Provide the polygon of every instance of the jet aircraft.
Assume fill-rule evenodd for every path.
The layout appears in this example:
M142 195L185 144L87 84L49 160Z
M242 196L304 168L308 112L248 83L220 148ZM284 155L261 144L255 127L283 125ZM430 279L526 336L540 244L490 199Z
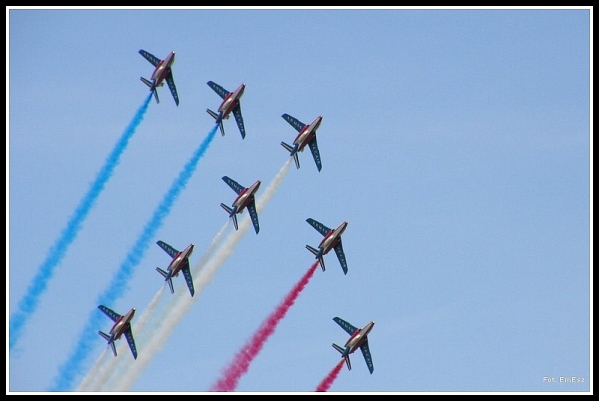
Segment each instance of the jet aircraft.
M223 176L222 178L238 195L232 204L232 208L221 202L221 207L228 212L230 218L232 218L236 231L238 228L238 224L236 214L242 213L245 207L248 209L256 234L259 232L259 224L255 201L255 194L261 183L260 179L249 187L246 188L227 176Z
M323 117L319 116L310 124L305 124L288 114L283 114L282 117L294 128L299 132L295 139L292 146L282 141L281 144L286 150L290 152L290 157L293 157L298 170L300 167L298 153L303 151L306 145L308 145L310 149L318 170L319 172L322 167L316 136L316 132L321 122Z
M130 322L134 315L136 310L134 307L124 315L120 315L104 305L99 305L98 308L115 322L108 335L100 330L99 333L103 338L107 340L112 349L114 356L117 356L115 341L117 340L124 334L135 360L137 357L137 350L131 328L131 324Z
M345 230L348 224L347 220L342 223L335 229L331 229L319 222L309 217L306 221L324 236L317 249L306 244L306 248L315 255L319 262L323 271L325 271L325 268L323 255L327 254L333 248L335 252L345 275L348 271L347 263L342 245L341 235Z
M359 348L360 349L371 374L373 373L374 368L368 342L368 335L374 325L374 321L372 321L367 324L360 330L339 317L335 317L333 320L343 328L350 336L343 348L333 342L332 346L341 353L341 357L345 359L348 370L351 370L351 364L349 355Z
M165 79L177 106L179 105L179 99L173 77L172 68L175 58L175 52L171 51L166 58L162 60L142 49L138 52L151 63L155 68L150 80L140 76L141 81L147 85L153 93L158 104L159 102L157 87L162 85L163 87Z
M246 134L241 110L240 101L245 89L245 85L243 82L235 91L230 92L212 81L208 81L207 84L223 99L216 113L208 108L207 113L211 115L219 126L222 137L225 135L223 124L223 120L229 118L231 112L232 112L241 134L243 140Z
M168 283L171 293L174 293L172 277L177 277L180 271L182 272L192 298L194 294L194 287L189 262L189 258L192 253L194 246L193 242L182 251L179 251L162 241L157 241L157 245L161 247L172 259L166 271L163 270L158 267L156 269L165 279Z

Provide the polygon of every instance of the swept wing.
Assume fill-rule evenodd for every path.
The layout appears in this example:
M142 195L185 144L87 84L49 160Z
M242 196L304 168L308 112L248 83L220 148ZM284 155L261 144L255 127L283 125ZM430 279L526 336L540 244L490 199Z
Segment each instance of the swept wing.
M123 316L115 312L109 308L103 305L99 305L98 308L110 318L115 322L120 318Z
M367 338L360 346L360 348L370 373L372 374L374 370L373 362L369 348L368 342Z
M179 103L179 99L173 77L172 70L168 73L168 74L165 79L173 97L177 106Z
M306 221L324 236L330 231L330 228L329 228L323 224L309 217Z
M156 67L161 60L152 54L142 49L143 50L139 50L139 53L145 58L155 67Z
M228 177L229 176L225 176L221 178L239 195L245 188L245 187L241 185L234 180Z
M158 245L172 258L174 258L179 252L178 250L162 241L157 241L157 245Z
M242 138L245 138L245 133L246 135L243 118L242 116L240 104L238 104L232 111L236 122L240 131Z
M318 147L316 137L315 135L314 137L308 144L314 159L317 166L318 171L322 170L322 166Z
M247 208L249 213L256 232L257 234L259 231L259 227L258 216L255 203L255 200L253 200L248 204Z
M338 243L334 246L334 250L341 265L344 274L347 274L348 270L347 262L345 256L342 245L342 243L341 238Z
M189 264L188 260L185 260L185 265L181 270L183 274L189 290L192 297L194 294L194 286Z
M352 335L355 331L359 330L357 328L344 320L338 317L333 318L333 320L350 335Z
M307 125L297 119L293 117L288 114L283 114L282 117L294 128L299 132Z
M223 100L230 92L225 89L221 86L212 81L208 81L207 83Z
M124 333L125 336L135 360L137 357L137 351L136 346L132 332L131 328L129 327Z

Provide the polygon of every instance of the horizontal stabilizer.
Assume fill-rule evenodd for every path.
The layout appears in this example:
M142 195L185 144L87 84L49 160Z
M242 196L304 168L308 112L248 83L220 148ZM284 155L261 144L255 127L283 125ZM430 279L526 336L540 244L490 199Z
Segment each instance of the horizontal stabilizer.
M151 81L148 80L143 77L140 77L140 80L144 83L149 87L152 88L152 84Z
M107 334L101 331L99 331L99 333L104 339L108 341L110 340L110 336Z
M290 154L293 158L295 162L296 168L299 169L300 167L299 158L297 152L297 148L295 148L291 146L284 142L281 142L281 144L286 150L290 152Z
M221 203L221 207L229 214L229 216L233 221L235 229L238 230L238 224L236 214L234 210L223 203Z
M315 255L318 255L319 251L311 246L310 245L306 245L306 247L309 251Z
M115 357L117 356L116 346L114 342L115 341L111 342L110 341L110 345L112 350Z
M172 294L174 293L174 289L172 281L172 279L169 274L165 271L157 267L156 270L165 278L168 283L170 290Z
M341 353L345 360L348 370L351 370L351 363L349 358L349 354L345 354L345 349L342 347L334 343L332 345L337 351Z
M307 249L316 256L319 261L320 264L323 271L325 271L324 259L319 250L309 245L306 245L306 249Z
M107 334L101 331L99 331L99 333L102 337L108 341L109 341L109 345L110 345L112 350L115 357L117 356L116 347L114 341L111 341L111 337Z
M281 144L287 151L291 153L294 150L293 147L282 141Z
M140 77L140 80L145 84L151 89L153 93L157 103L159 103L159 99L156 88L151 81L148 80L143 77Z
M228 213L230 217L234 214L233 209L226 205L227 204L221 203L221 207Z
M207 113L215 119L218 123L221 134L221 136L224 136L225 135L224 128L222 121L222 120L219 115L213 111L209 109L206 109Z

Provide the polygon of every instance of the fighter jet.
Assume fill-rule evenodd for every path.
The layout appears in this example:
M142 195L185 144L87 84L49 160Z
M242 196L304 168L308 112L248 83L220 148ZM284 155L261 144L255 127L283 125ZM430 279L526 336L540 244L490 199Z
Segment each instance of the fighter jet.
M255 193L258 189L262 181L258 180L253 184L246 188L227 176L223 176L222 178L238 195L232 204L232 208L221 202L221 207L228 213L230 218L232 218L236 231L238 228L238 224L236 215L243 212L244 209L247 208L257 235L259 231L259 225L257 212L255 202Z
M182 251L179 251L162 241L157 241L157 243L172 259L166 271L163 270L158 267L156 269L165 279L168 283L171 293L174 293L172 277L177 277L180 271L182 272L192 297L194 294L194 287L189 264L189 258L192 253L194 246L193 242Z
M374 326L374 321L372 321L367 324L360 330L339 317L335 317L333 320L343 328L350 336L343 348L333 342L332 346L341 353L341 357L345 359L348 370L351 370L351 364L349 355L357 349L360 349L370 372L372 374L374 369L370 351L369 348L367 336Z
M319 222L309 217L306 221L324 236L317 249L306 244L306 248L315 255L319 262L323 271L325 271L325 268L323 255L327 254L332 249L334 249L345 275L348 271L347 263L342 245L341 235L345 230L348 224L347 220L342 223L335 229L331 229Z
M206 83L223 99L216 113L208 108L207 113L213 117L219 126L222 137L225 135L223 124L223 120L229 118L232 111L243 140L246 134L240 105L240 101L245 89L245 85L243 82L235 91L230 92L212 81Z
M303 151L306 145L308 145L310 149L318 170L319 172L322 167L316 136L316 132L322 121L323 116L319 116L310 124L305 124L288 114L283 114L282 117L293 127L299 132L295 139L292 146L282 141L281 144L286 150L290 152L290 157L293 157L298 170L300 167L298 153Z
M151 63L155 68L150 80L140 76L141 81L148 86L153 93L157 103L159 103L158 93L156 87L164 85L164 79L166 81L176 104L178 107L179 99L173 77L172 68L175 58L175 52L171 51L167 57L163 60L160 59L142 49L138 52Z
M103 338L107 340L112 349L114 356L117 356L115 341L117 340L124 334L135 360L137 357L137 350L131 328L131 324L130 322L136 310L134 307L124 315L120 315L104 305L99 305L98 308L115 322L108 335L100 330L99 333Z

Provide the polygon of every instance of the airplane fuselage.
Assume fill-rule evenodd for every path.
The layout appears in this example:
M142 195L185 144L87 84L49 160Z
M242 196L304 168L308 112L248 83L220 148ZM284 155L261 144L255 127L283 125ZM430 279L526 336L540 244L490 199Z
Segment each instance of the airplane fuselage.
M325 235L323 239L318 246L322 250L322 254L328 253L339 241L343 232L344 232L348 224L347 222L342 222L336 229L329 231L329 234Z
M297 146L297 152L301 152L305 147L315 136L318 128L321 122L323 117L319 116L310 124L305 126L298 134L293 143Z
M261 182L260 179L253 184L249 187L240 192L240 193L237 197L233 203L233 207L234 207L237 213L241 213L246 206L250 203L253 198L254 200L254 195L260 186Z
M358 330L353 334L352 334L345 344L345 346L348 351L347 353L350 354L360 347L365 340L366 340L367 336L372 329L374 325L374 321L370 321L364 328Z
M173 258L167 269L170 273L171 277L177 277L181 269L184 265L184 261L189 258L192 253L194 248L194 244L192 243L186 247L186 248Z
M221 115L221 119L228 119L230 114L234 108L239 105L239 101L245 89L245 84L241 84L236 90L228 94L224 99L218 109L218 111Z
M113 340L118 340L121 336L127 329L129 326L130 322L133 317L135 313L135 308L132 308L128 313L122 316L116 321L114 325L110 331L110 335Z
M159 62L154 71L150 79L154 82L155 87L163 85L164 80L171 70L171 65L173 64L175 57L175 52L171 51L167 57L163 60Z

